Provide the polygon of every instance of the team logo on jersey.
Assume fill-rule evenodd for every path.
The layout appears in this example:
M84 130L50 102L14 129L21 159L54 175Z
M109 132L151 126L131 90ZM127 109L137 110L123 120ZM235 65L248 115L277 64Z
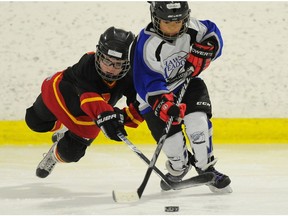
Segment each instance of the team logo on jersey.
M164 69L166 77L168 83L172 83L184 78L187 76L187 72L184 70L184 66L186 61L186 57L187 53L181 51L181 52L176 53L164 60Z

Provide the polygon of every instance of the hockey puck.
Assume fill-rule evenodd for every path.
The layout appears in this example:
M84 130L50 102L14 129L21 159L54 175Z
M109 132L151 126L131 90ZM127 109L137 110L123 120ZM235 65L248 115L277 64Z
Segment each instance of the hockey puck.
M165 212L178 212L179 210L179 206L165 206Z

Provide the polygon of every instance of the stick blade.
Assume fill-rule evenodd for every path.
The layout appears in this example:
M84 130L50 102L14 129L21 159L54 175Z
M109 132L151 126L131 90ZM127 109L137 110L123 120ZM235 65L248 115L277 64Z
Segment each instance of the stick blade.
M187 188L200 186L205 184L209 184L213 182L215 178L215 176L212 172L208 172L190 178L182 181L178 183L174 184L172 188L175 190L179 190Z
M116 202L121 203L125 203L136 202L140 200L140 198L137 192L136 191L134 192L122 192L113 190L112 192L113 200Z

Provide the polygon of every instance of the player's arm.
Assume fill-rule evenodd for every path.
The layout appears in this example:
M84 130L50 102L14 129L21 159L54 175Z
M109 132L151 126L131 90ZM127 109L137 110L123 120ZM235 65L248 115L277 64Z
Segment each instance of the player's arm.
M121 141L121 139L116 135L119 130L122 134L127 135L127 134L124 128L124 115L120 113L114 111L114 108L103 99L99 94L92 92L87 92L85 93L84 93L80 96L81 108L88 116L95 120L95 122L100 129L101 129L105 136L113 140L117 141Z
M128 105L121 110L117 108L113 108L116 109L118 109L118 111L123 113L124 117L124 125L129 127L136 128L141 124L144 120L139 110L139 103L136 99L136 95L137 95L136 91L134 87L132 76L127 75L127 80L125 83L127 86L123 92L123 94L126 98L126 105Z
M192 44L191 48L191 52L187 55L185 67L186 69L192 67L193 71L192 75L193 77L197 76L209 66L212 61L221 56L222 52L223 42L222 38L221 33L216 24L208 20L203 21L198 21L198 29L199 27L198 33L196 37L197 40Z
M205 33L202 38L199 42L202 44L212 44L214 47L212 59L213 60L221 56L222 52L223 45L223 41L221 33L219 29L215 23L208 20L204 20L206 21L199 21L205 26L206 30Z

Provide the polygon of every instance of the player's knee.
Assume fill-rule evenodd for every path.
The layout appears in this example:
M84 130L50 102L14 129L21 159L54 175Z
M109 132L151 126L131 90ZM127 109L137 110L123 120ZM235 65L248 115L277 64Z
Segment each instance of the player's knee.
M184 121L186 132L189 137L193 143L196 142L194 139L199 140L206 140L212 136L212 124L210 120L208 118L206 113L202 112L196 112L188 114L184 117Z
M208 121L208 117L206 113L204 112L194 112L189 114L184 117L184 122L187 128L188 127L203 127L203 126L207 127Z
M45 132L50 131L53 127L55 122L47 122L43 120L38 116L33 107L32 105L31 107L26 109L25 120L26 123L29 128L34 131L39 132Z
M76 162L80 160L85 154L87 148L93 141L93 139L86 139L78 136L69 131L67 131L62 139L60 139L57 145L57 150L60 157L66 162Z

